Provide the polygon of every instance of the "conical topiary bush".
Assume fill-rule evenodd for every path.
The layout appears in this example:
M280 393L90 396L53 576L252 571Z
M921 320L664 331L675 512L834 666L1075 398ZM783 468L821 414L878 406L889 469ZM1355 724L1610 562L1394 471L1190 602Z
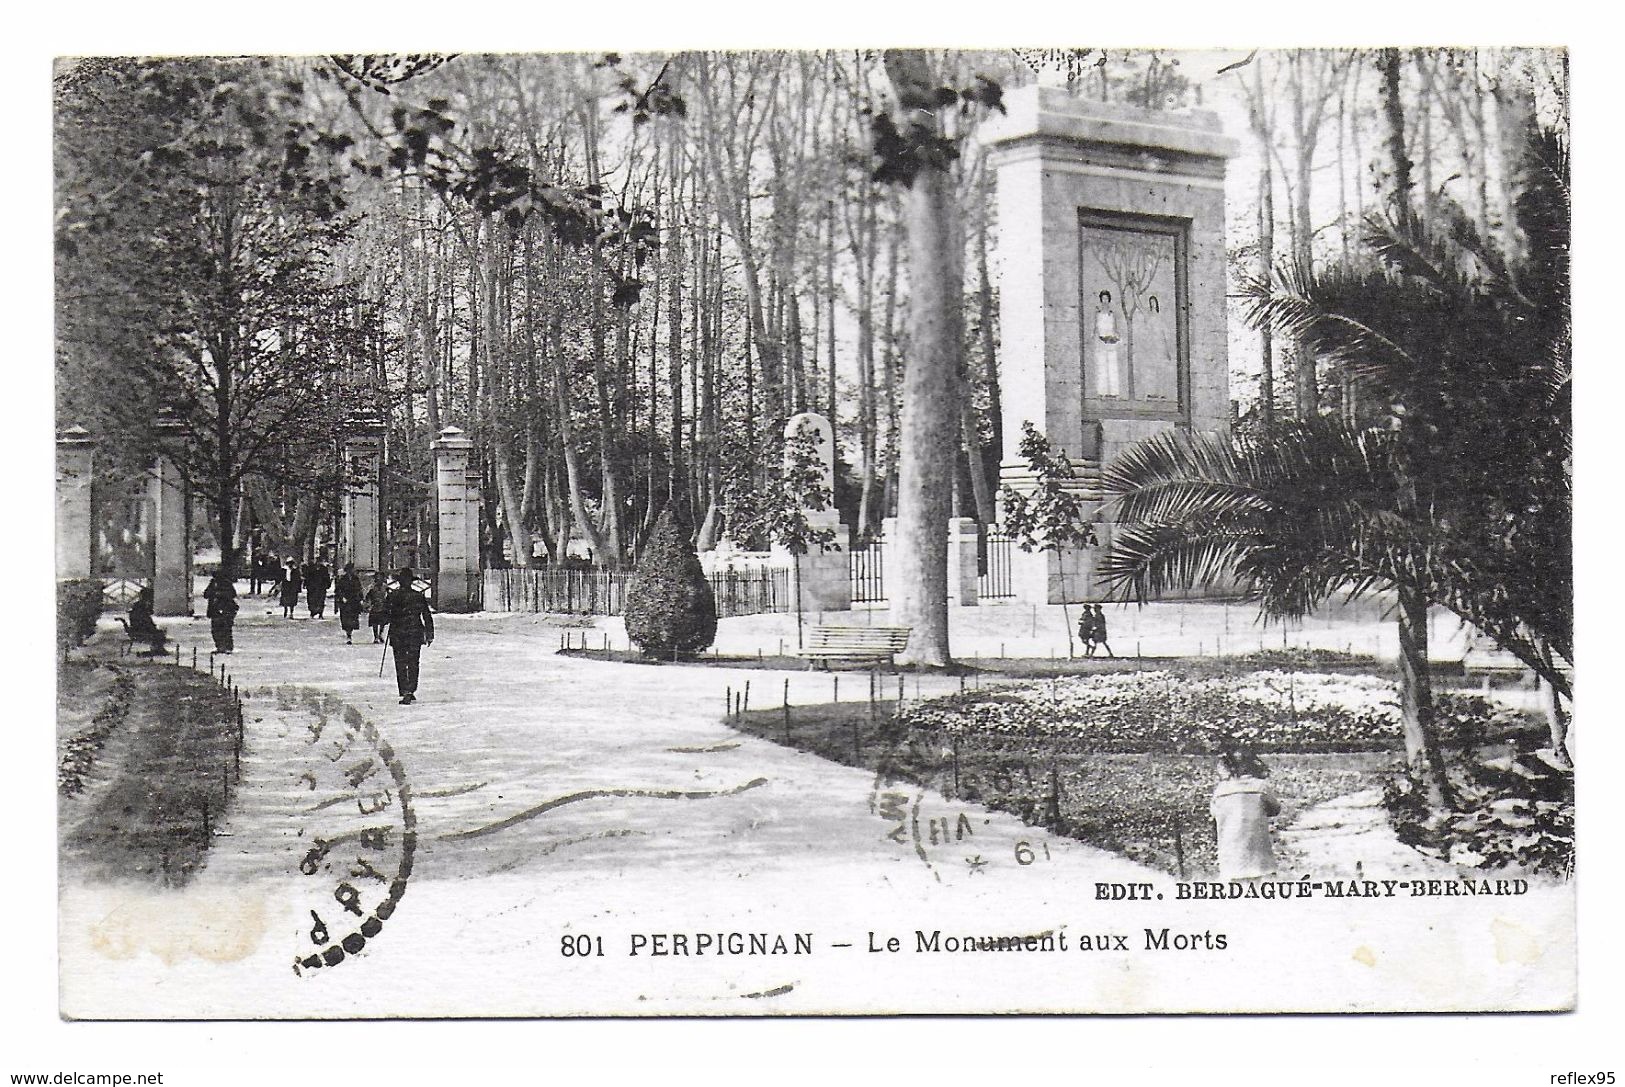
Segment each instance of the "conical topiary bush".
M715 636L717 623L715 598L694 550L670 506L660 516L641 555L625 599L624 618L628 636L648 657L665 658L698 652L710 646Z

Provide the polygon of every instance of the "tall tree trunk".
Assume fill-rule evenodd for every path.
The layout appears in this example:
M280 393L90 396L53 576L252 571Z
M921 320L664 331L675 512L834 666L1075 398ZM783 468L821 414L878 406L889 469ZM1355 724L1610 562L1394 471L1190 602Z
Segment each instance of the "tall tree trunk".
M1399 630L1402 709L1402 725L1408 763L1413 773L1426 789L1429 803L1435 807L1454 808L1455 800L1437 734L1428 665L1428 606L1425 595L1403 586L1399 591Z
M981 201L977 238L979 343L982 355L982 379L986 384L991 441L982 463L977 466L984 475L986 490L995 493L998 486L1003 449L1002 393L998 362L995 304L988 250L988 219L992 213L991 172L984 167L982 172ZM892 398L888 365L886 394L889 409ZM886 335L891 335L889 316ZM993 523L991 515L985 523Z
M1258 208L1259 240L1258 267L1260 279L1267 291L1273 291L1274 261L1274 223L1273 178L1267 146L1260 158L1260 168L1258 184ZM1273 332L1269 322L1259 322L1261 357L1260 386L1259 395L1263 421L1266 427L1273 426L1275 419L1275 386Z
M1530 125L1534 122L1535 106L1531 89L1524 78L1503 60L1491 90L1495 106L1495 129L1499 161L1499 199L1502 225L1501 242L1514 267L1522 261L1527 242L1517 220L1516 203L1522 180L1524 151Z
M681 185L683 180L677 169L679 143L674 139L671 145L671 175L676 189L671 198L668 252L668 344L667 379L670 414L668 433L669 474L668 483L668 502L681 503L681 513L686 523L693 524L692 508L688 505L683 440L684 422L682 325L683 246L681 213L682 201Z
M954 246L953 218L957 213L951 177L941 168L928 164L918 172L903 199L908 240L910 357L903 384L897 582L893 597L899 620L913 631L904 659L919 665L941 668L950 662L947 596L947 526L958 442L962 342L959 274L962 261ZM883 59L903 111L932 112L936 83L923 50L887 50Z
M1404 111L1401 83L1401 54L1397 48L1385 48L1378 51L1378 66L1381 77L1381 102L1386 123L1391 175L1391 193L1396 209L1408 208L1410 201L1410 193L1413 185L1412 172L1413 165L1407 151L1405 136Z
M899 387L896 315L898 296L900 229L894 229L889 232L885 306L884 311L884 343L882 351L882 381L885 400L886 427L883 466L883 484L879 515L882 519L893 516L896 509L896 496L899 434Z

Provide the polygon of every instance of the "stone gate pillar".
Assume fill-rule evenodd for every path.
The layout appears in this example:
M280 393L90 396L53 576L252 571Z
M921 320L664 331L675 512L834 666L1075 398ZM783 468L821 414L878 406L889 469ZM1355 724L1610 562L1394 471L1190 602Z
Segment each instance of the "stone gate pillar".
M384 426L376 417L352 419L343 441L343 460L346 482L343 498L342 525L343 531L337 560L340 564L353 563L358 572L370 573L384 568L385 558L382 548L381 485Z
M192 614L193 558L189 526L190 495L177 465L170 456L161 453L156 457L149 479L149 500L152 510L154 573L154 614L160 616L188 616ZM172 418L163 418L156 424L160 439L177 442L182 431L181 424Z
M1091 515L1099 508L1099 468L1135 442L1172 427L1224 433L1229 418L1224 249L1224 173L1236 143L1223 135L1216 115L1202 112L1151 111L1078 99L1062 88L1033 85L1006 94L1007 115L993 119L982 129L997 173L999 285L1004 444L1001 480L1017 490L1034 484L1019 451L1023 423L1030 421L1080 468L1074 484ZM1099 597L1092 570L1099 549L1062 552L1013 552L1013 582L1021 598L1046 603Z
M979 572L978 565L979 526L975 518L951 517L948 521L948 601L953 606L973 606L979 603Z
M479 490L477 478L471 479L470 465L473 443L460 428L448 425L430 445L436 462L436 489L438 516L438 539L434 606L438 611L463 613L478 609L479 552L478 547Z
M56 575L58 579L85 579L93 576L93 552L94 546L92 488L94 465L94 440L85 428L75 425L64 430L57 440L56 479Z

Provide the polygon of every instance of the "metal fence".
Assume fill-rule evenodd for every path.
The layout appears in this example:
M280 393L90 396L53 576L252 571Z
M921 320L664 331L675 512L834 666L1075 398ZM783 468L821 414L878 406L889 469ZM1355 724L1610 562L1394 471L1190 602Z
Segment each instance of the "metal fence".
M880 602L887 599L884 575L885 539L879 538L861 542L849 552L849 574L852 603Z
M488 610L510 612L545 612L606 615L623 615L626 591L634 576L633 570L607 568L575 569L545 568L486 569L483 575L484 605ZM758 570L719 572L706 576L715 597L719 617L790 611L789 571L785 569Z
M104 606L117 609L127 609L137 598L141 590L151 582L151 578L129 578L107 577L102 579Z
M982 536L979 551L978 599L1004 599L1014 597L1012 574L1012 558L1013 540L1004 534L995 526L990 526Z
M978 599L1006 599L1014 597L1012 574L1012 558L1013 540L1001 532L997 526L991 526L980 537L978 552ZM888 598L885 580L886 541L883 537L860 543L849 552L849 576L853 603L885 602Z

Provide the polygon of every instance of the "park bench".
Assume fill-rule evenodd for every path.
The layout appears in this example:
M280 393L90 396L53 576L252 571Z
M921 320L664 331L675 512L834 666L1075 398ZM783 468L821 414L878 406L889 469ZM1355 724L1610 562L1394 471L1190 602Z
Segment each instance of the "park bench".
M150 633L139 633L132 630L127 619L123 617L117 617L117 622L122 626L126 641L120 648L120 657L124 656L132 652L138 643L148 644L149 652L145 655L156 656L162 653L167 637L161 628L156 628Z
M809 660L809 669L820 663L828 670L831 661L850 661L862 663L880 662L893 663L894 656L906 647L912 628L903 627L818 625L810 629L804 646L797 655Z

